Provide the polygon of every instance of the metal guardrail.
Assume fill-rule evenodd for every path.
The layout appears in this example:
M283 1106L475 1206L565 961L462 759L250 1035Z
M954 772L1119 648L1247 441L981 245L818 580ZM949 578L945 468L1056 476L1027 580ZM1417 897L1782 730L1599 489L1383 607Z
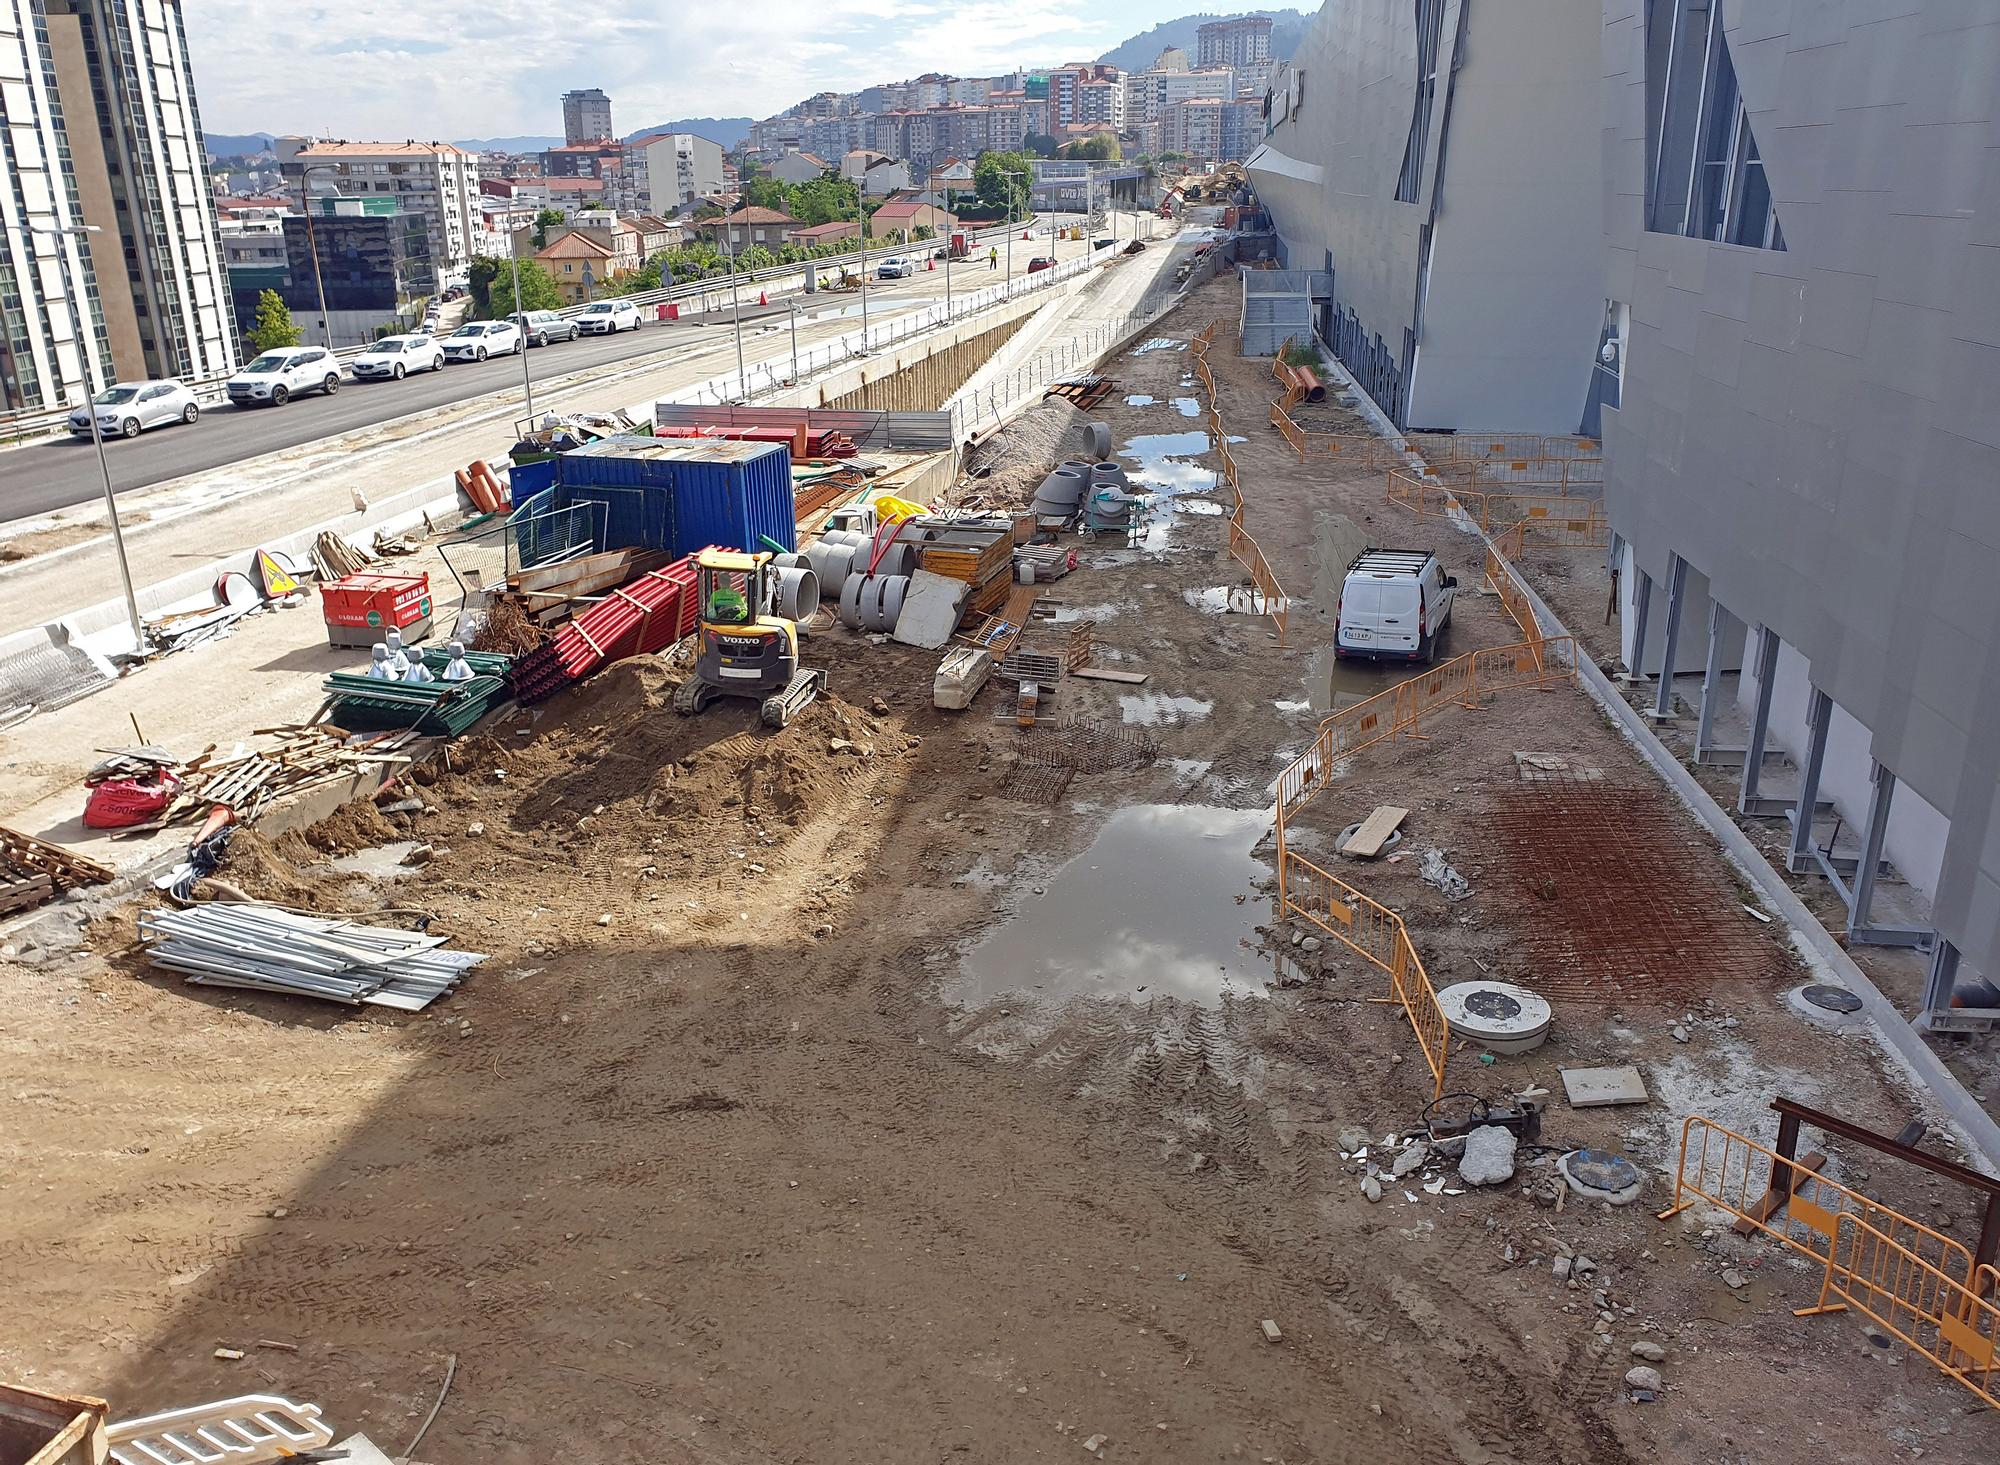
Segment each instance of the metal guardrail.
M866 260L871 254L877 261L917 248L934 247L937 241L916 241L911 244L840 254L823 260L803 261L732 275L726 274L616 297L643 308L695 299L735 284L757 284L798 277L817 266ZM73 406L0 415L0 444L66 432L68 417L78 408ZM203 408L227 403L225 385L232 373L220 373L202 377L176 379L187 385ZM1013 224L972 231L969 239L976 241L1006 236L1017 228L1032 229L1040 221L1037 215ZM331 348L349 380L353 377L347 362L371 348L372 342ZM556 313L568 320L580 316L588 306L565 306Z

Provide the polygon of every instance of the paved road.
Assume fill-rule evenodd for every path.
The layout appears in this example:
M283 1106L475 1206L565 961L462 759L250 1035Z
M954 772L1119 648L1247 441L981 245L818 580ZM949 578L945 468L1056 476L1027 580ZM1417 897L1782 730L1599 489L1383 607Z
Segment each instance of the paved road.
M154 429L130 441L112 440L105 444L114 486L121 493L499 391L521 381L521 359L510 355L479 363L454 364L395 382L346 382L334 397L308 396L278 408L210 407L197 424ZM88 437L19 448L0 455L0 522L9 522L99 499L103 481ZM671 324L650 321L637 331L530 349L527 362L535 379L618 365L716 339L732 320L726 303L719 314ZM898 282L870 282L871 317L878 319L945 294L945 275L941 267ZM851 315L844 328L859 327L858 297L845 295L824 300L796 295L800 324ZM980 260L953 267L953 284L956 291L979 290L1001 278ZM1039 235L1033 244L1014 241L1014 274L1024 274L1028 259L1049 246ZM742 312L744 320L786 316L788 302L757 308L754 288ZM1071 243L1055 251L1065 261L1080 251ZM884 305L882 316L873 314L876 300ZM710 298L727 301L726 289Z

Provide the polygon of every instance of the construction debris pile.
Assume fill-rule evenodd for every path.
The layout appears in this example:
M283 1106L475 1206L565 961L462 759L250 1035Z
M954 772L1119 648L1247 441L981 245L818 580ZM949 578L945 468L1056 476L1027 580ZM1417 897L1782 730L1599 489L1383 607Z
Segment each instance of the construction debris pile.
M0 914L32 908L52 899L56 894L89 885L109 883L115 873L97 862L20 832L0 827Z
M296 913L272 906L216 902L179 910L153 909L143 912L138 926L153 966L184 973L190 984L244 988L309 996L353 1006L364 1004L417 1012L456 987L467 971L485 960L484 954L444 950L445 937Z

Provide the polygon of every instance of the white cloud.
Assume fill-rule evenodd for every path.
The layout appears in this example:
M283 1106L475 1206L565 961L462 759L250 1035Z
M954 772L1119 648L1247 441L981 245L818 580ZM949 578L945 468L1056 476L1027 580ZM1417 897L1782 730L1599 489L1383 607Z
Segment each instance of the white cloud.
M214 132L306 130L350 137L473 137L560 132L559 93L572 87L599 86L612 95L620 131L698 114L766 116L821 89L849 90L937 70L970 76L1093 56L1138 30L1193 8L1159 0L1104 0L1081 13L1073 0L765 0L697 4L690 0L609 7L541 0L487 0L477 7L431 7L400 0L355 0L286 11L265 0L205 0L185 11L204 125Z

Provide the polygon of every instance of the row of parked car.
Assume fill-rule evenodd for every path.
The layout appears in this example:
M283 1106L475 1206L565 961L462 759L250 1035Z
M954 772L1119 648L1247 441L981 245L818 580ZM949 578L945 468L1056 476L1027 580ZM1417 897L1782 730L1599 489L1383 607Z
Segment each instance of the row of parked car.
M552 311L531 311L494 321L470 322L444 338L421 333L384 337L345 362L357 381L400 380L413 373L439 370L449 362L482 362L494 356L518 354L526 347L638 329L644 317L630 301L596 301L575 318ZM342 384L342 361L324 347L294 347L266 351L245 365L226 384L227 400L234 406L276 406L308 393L335 394ZM197 422L202 408L187 384L176 381L117 383L93 399L99 432L108 437L130 438L153 426ZM79 437L91 436L90 416L80 408L69 415L70 432Z

